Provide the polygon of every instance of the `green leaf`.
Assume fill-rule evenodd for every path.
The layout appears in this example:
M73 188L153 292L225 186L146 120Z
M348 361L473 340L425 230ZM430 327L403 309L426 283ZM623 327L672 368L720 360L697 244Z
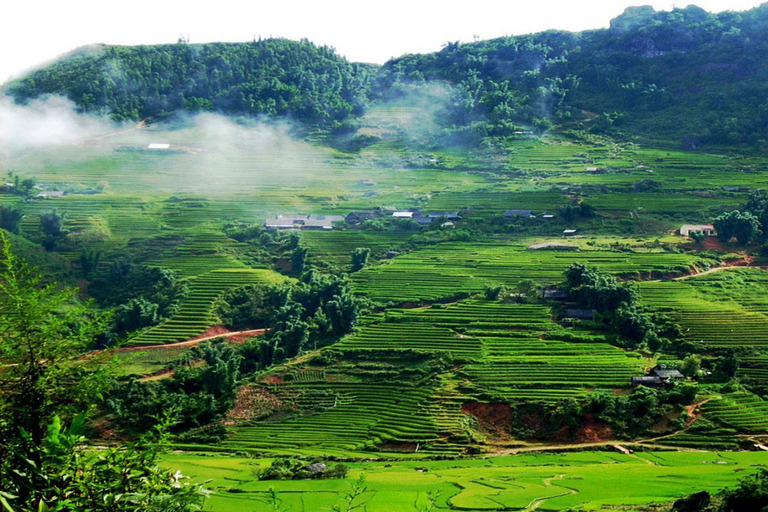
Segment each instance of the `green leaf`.
M8 512L15 512L14 510L9 503L7 499L13 499L16 497L12 495L11 494L0 491L0 503L5 511Z

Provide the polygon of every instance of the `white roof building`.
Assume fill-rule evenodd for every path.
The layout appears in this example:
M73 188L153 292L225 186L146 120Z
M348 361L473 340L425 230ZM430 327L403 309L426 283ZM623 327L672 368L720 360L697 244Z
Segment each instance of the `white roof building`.
M170 148L170 144L164 143L152 143L147 146L147 149L152 150L166 150Z
M413 218L414 214L414 212L410 211L395 211L397 212L393 212L392 217L395 218Z
M700 232L706 236L712 236L716 234L716 232L712 224L705 224L701 225L682 225L679 231L680 235L685 236L690 236L690 232Z

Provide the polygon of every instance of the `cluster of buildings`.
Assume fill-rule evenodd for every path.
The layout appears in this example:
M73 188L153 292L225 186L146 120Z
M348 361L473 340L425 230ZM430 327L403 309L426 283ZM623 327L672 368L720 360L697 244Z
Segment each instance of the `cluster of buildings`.
M358 226L366 221L379 218L407 219L426 226L439 219L443 220L442 227L449 227L453 225L453 221L459 221L461 217L457 211L438 211L422 212L416 209L400 210L384 208L376 211L352 212L345 216L337 215L318 215L314 214L304 215L276 215L274 219L267 219L264 223L264 228L281 230L290 229L334 230L335 224L343 222L350 226Z
M344 216L336 215L317 215L312 214L308 215L278 215L273 219L267 219L264 223L264 227L268 229L275 229L279 230L292 229L327 230L333 230L335 223L343 222L345 220Z

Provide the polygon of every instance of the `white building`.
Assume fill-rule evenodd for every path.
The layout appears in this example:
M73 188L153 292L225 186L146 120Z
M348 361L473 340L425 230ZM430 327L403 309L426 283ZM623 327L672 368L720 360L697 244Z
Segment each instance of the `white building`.
M700 232L706 236L712 236L716 234L716 232L712 224L704 224L702 225L683 225L679 230L680 235L688 237L690 233L696 231Z

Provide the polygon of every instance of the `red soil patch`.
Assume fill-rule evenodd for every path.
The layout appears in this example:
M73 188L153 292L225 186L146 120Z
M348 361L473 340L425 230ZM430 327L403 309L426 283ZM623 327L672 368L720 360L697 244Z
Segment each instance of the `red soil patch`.
M195 341L199 339L222 335L232 332L224 326L218 325L214 325L209 328L203 333L196 337L187 341Z
M273 375L269 375L271 376L267 376L263 379L265 383L272 384L280 384L284 383L284 381L281 377Z
M498 403L490 404L474 402L468 402L462 405L462 412L470 415L476 418L480 426L484 429L502 436L506 437L513 419L513 415L511 407L506 404Z
M707 237L701 242L701 246L705 249L709 250L713 250L727 252L731 252L730 248L723 242L716 237Z
M587 415L584 420L581 426L577 432L574 440L578 443L590 443L607 441L613 439L613 433L612 428L608 425L597 421L591 415Z

